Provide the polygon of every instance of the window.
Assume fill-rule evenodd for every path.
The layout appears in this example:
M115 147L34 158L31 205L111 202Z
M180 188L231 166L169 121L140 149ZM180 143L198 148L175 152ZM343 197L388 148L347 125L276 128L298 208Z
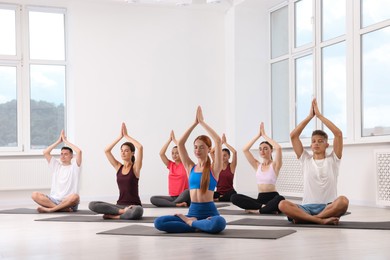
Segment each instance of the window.
M65 128L66 94L66 68L65 13L64 9L11 5L0 5L0 87L0 119L2 123L0 127L0 151L16 151L31 152L37 149L41 149L49 145L58 138L60 131Z
M277 141L286 143L286 135L276 130L281 129L286 132L286 117L289 122L288 128L289 132L309 114L310 103L313 97L316 97L322 113L342 130L347 143L360 142L387 141L386 136L390 135L390 117L382 115L390 115L390 104L388 100L390 93L390 74L386 71L390 66L390 0L292 0L270 11L271 35L290 34L288 44L287 53L283 53L283 59L291 62L283 70L292 76L288 81L284 81L284 90L288 89L291 96L288 103L285 98L281 99L284 104L288 104L289 108L281 110L275 109L280 105L275 95L280 95L280 86L273 81L282 81L275 73L281 73L276 69L281 60L278 56L274 55L274 49L277 44L271 36L270 63L271 67L272 121L273 136ZM322 129L331 134L329 130L318 120L312 120L301 136L308 142L313 129ZM287 29L276 31L278 27L272 24L284 23L289 20ZM280 12L287 8L292 11L286 12Z
M295 35L295 47L297 48L304 45L311 43L313 38L313 0L301 0L296 2L295 3L295 9L294 7L295 13L294 17L295 23L294 29Z

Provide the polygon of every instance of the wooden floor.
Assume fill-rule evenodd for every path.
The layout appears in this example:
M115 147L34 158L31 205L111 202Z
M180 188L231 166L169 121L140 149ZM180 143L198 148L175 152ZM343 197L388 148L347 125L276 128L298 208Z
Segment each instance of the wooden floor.
M0 259L145 259L192 259L196 260L215 259L335 259L390 259L390 231L376 230L331 229L317 228L294 228L298 231L291 235L275 240L258 239L186 238L99 235L95 233L129 225L125 223L85 223L48 222L34 221L36 219L52 217L46 214L15 215L7 214L0 214ZM390 209L355 206L351 206L349 210L352 214L342 218L347 221L390 221ZM155 208L144 210L144 216L157 216L181 212L186 213L188 209ZM284 228L230 226L226 228L261 229L282 229ZM245 216L224 216L227 221L236 220ZM20 207L33 207L33 203L29 205L17 205L0 209L4 209ZM87 209L87 203L81 204L80 209ZM234 206L230 206L225 209L238 209ZM254 218L260 216L249 215Z

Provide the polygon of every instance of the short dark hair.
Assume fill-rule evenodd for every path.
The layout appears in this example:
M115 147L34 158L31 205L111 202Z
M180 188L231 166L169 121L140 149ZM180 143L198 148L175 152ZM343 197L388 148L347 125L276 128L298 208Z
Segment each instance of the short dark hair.
M73 154L73 150L69 147L65 146L61 148L61 152L63 150L67 150L72 154Z
M316 135L322 136L325 140L328 140L328 136L326 132L322 130L314 130L312 133L312 137Z
M226 152L230 157L230 150L226 148L223 148L222 151Z

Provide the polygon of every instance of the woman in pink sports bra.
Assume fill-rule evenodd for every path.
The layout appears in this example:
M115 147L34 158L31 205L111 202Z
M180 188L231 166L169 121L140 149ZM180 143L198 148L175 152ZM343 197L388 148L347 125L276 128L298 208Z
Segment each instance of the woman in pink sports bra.
M260 132L242 149L248 161L256 172L256 179L259 193L257 199L241 194L232 195L231 199L232 203L237 206L244 209L249 213L272 214L276 214L280 213L278 207L279 201L286 199L276 191L275 183L282 165L282 150L279 144L265 134L264 125L263 121L260 125ZM250 151L250 149L253 145L261 136L266 141L260 142L259 153L263 161L259 162ZM275 159L272 158L272 153L275 149Z

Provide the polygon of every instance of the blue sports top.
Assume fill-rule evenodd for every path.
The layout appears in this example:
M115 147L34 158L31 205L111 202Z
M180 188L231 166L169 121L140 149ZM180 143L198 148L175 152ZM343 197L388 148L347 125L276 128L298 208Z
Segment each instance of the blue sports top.
M195 172L194 170L196 165L195 164L191 170L189 178L189 188L192 189L200 189L201 180L202 174L202 172ZM214 191L217 184L217 180L214 177L210 169L210 181L209 185L208 190L213 191Z

